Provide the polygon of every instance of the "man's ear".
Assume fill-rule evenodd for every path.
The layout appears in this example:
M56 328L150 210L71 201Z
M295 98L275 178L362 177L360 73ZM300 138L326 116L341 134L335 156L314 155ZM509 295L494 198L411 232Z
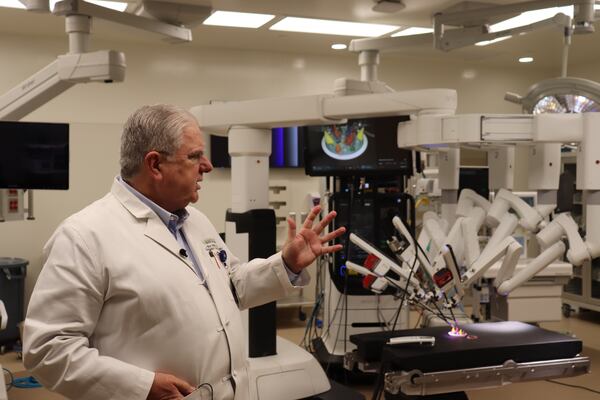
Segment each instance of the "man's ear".
M161 155L156 151L150 151L145 155L143 165L144 169L149 173L147 174L155 179L162 179L162 174L160 169L161 159Z

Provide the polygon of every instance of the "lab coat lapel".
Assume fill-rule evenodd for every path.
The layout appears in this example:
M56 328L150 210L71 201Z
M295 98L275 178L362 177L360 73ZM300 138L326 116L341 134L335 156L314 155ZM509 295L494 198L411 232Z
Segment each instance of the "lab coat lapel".
M194 268L189 260L183 258L179 255L180 247L176 240L158 216L154 215L149 217L146 224L146 228L144 234L166 250L173 254L177 258L183 262L194 272Z
M190 261L183 258L179 255L180 247L175 238L158 216L158 215L142 202L116 179L111 188L111 192L124 207L141 223L145 221L146 225L144 234L184 263L195 273L193 266Z

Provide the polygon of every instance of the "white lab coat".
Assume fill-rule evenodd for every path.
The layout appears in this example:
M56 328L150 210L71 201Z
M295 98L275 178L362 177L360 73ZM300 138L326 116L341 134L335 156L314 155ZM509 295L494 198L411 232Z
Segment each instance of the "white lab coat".
M49 240L44 249L45 263L31 297L24 329L24 364L46 386L72 399L83 400L145 400L157 370L174 374L194 385L209 383L213 386L216 400L233 399L230 376L234 378L236 389L235 400L250 399L245 345L247 338L230 285L234 284L241 308L256 306L291 294L296 289L291 284L279 253L265 259L256 259L243 264L231 254L206 216L194 208L188 207L189 216L183 227L189 244L204 272L208 289L201 283L190 262L179 254L180 247L159 217L116 180L109 194L64 221ZM207 252L216 246L228 252L227 266L220 266ZM300 278L305 284L309 278L304 271Z

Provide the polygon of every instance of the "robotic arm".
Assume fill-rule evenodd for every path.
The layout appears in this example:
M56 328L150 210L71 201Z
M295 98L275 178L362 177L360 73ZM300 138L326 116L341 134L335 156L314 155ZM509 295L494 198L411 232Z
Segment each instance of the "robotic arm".
M534 208L528 205L525 201L506 189L500 189L490 207L486 219L486 223L493 228L499 225L510 209L514 210L519 217L519 224L525 229L531 231L536 231L540 223L553 211L554 207Z
M522 270L514 276L511 277L507 274L499 275L494 283L497 288L498 293L502 295L507 295L513 290L530 279L539 272L564 254L566 250L566 246L561 239L566 235L569 245L567 256L568 261L574 265L581 265L584 261L589 260L600 254L600 248L592 244L585 243L578 232L578 227L568 213L563 213L556 216L552 222L551 222L537 234L536 238L544 250Z
M578 230L578 226L568 213L561 213L554 218L543 230L538 233L537 239L543 249L549 247L551 243L559 241L561 237L566 235L569 245L569 249L567 252L567 258L569 262L576 266L580 266L585 262L600 255L600 246L584 241L579 234Z
M393 271L395 273L406 283L412 288L414 292L419 292L421 289L419 282L411 271L409 266L400 266L392 261L373 246L355 234L351 233L350 236L350 241L368 253L368 257L365 261L364 266L376 276L381 278L387 275L389 271ZM374 290L382 292L385 289L383 280L378 282L372 282L369 286ZM351 263L355 266L358 264Z

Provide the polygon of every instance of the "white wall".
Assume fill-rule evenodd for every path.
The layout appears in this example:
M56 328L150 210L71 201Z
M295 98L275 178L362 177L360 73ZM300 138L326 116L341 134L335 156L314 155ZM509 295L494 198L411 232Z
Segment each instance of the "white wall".
M344 77L358 78L359 72L354 55L306 56L298 54L224 50L194 47L190 45L166 45L158 40L154 45L127 43L93 43L93 49L110 48L126 52L128 68L125 82L117 84L88 84L74 87L28 116L25 120L71 122L71 189L65 192L36 192L37 220L0 224L0 256L16 256L31 260L26 287L29 294L39 273L42 246L60 221L108 191L113 178L118 172L118 146L121 124L132 111L144 104L163 102L189 107L206 103L210 100L237 100L261 97L289 96L330 92L335 78ZM518 107L502 100L506 90L523 93L532 84L549 76L543 71L526 68L484 68L468 62L446 62L384 56L378 76L396 90L441 87L457 89L459 97L458 112L520 112ZM0 77L0 94L5 92L67 50L66 38L43 38L3 34L0 38L0 58L3 62ZM209 216L219 230L224 229L223 216L230 202L229 170L220 170L208 175L197 206ZM273 179L293 182L292 209L301 211L304 192L318 190L318 180L305 177L301 171L273 171Z

